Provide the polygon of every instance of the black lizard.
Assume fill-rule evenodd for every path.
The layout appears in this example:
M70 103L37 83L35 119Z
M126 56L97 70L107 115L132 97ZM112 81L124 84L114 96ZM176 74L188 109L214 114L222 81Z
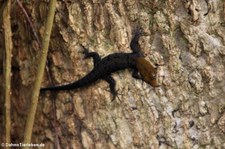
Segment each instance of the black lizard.
M143 55L141 54L140 49L138 42L139 38L141 35L140 31L136 31L132 40L130 44L130 46L133 52L131 53L117 53L111 54L101 59L97 52L89 52L86 48L82 46L84 48L84 52L85 58L89 58L92 57L94 61L94 67L91 72L82 78L81 79L69 84L59 86L55 86L43 88L41 88L41 92L49 90L52 91L64 90L68 90L75 89L88 86L100 79L102 79L108 82L109 83L110 91L112 94L114 99L117 94L115 87L116 83L114 79L110 75L114 72L128 68L132 69L134 71L133 72L132 76L137 79L140 79L154 87L157 87L158 85L156 81L156 77L157 69L152 66L148 61L144 59Z

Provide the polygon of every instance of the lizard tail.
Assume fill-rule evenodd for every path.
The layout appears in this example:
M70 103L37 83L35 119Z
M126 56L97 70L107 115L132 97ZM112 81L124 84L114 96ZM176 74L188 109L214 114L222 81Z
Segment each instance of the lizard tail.
M53 91L66 90L79 88L81 86L77 83L79 82L74 82L74 83L63 85L58 86L54 86L42 88L40 90L41 92L46 91Z

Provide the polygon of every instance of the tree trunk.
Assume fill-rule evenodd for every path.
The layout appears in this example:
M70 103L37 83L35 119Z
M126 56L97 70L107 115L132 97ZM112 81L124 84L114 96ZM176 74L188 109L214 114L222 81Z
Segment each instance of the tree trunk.
M161 86L155 88L139 80L133 79L130 70L120 71L112 75L116 82L116 89L119 95L113 101L107 81L101 80L87 87L70 91L48 92L41 93L33 131L32 143L44 143L46 148L68 148L109 149L148 148L225 148L225 35L224 20L225 16L224 1L201 0L197 1L191 0L160 1L156 0L127 0L117 1L111 0L103 1L77 0L75 1L58 1L54 24L50 44L45 76L43 80L43 87L70 83L83 77L94 67L91 59L84 59L82 44L91 51L98 52L102 58L112 53L121 52L131 53L130 42L132 38L132 33L135 28L142 28L144 35L140 38L139 43L146 59L157 67L157 81ZM18 143L22 142L27 112L30 105L30 93L35 77L38 59L41 52L39 47L47 14L48 2L40 1L23 1L23 6L32 22L33 26L30 25L24 13L17 3L12 4L13 57L12 96L12 143ZM0 115L3 120L4 113L2 109ZM4 48L0 39L1 45L0 49ZM0 142L5 142L3 137ZM4 128L3 122L0 127ZM34 36L35 32L39 37Z

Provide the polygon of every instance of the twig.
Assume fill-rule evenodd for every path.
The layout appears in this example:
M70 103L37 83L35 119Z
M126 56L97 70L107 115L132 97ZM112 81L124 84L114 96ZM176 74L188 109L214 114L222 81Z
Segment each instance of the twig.
M19 0L16 0L18 4L22 10L25 15L25 16L27 19L31 27L33 33L38 43L38 44L40 48L41 43L39 38L35 30L35 28L28 14L24 8L22 4Z
M23 4L19 1L21 0L16 0L19 6L22 10L25 16L31 27L33 33L36 39L40 49L41 45L40 38L38 36L35 28L32 21L31 20L27 12L23 6ZM55 125L56 121L56 114L54 116L54 127L56 134L55 138L56 140L56 144L57 148L59 148L58 146L59 142L57 130L57 126ZM51 76L48 68L48 61L47 59L46 66L46 71L49 79L51 83L52 85L53 83L53 82L50 76ZM54 101L53 100L54 112L56 113L56 106Z
M44 36L42 40L42 54L39 62L39 66L37 72L36 80L34 86L32 95L31 100L31 104L30 111L28 115L26 125L24 137L24 143L30 143L31 141L32 132L35 116L36 111L37 107L38 101L39 92L42 80L44 74L44 70L47 57L48 48L50 39L51 32L54 18L56 6L56 0L50 0L48 15L45 28L45 32ZM27 145L25 148L29 148Z
M23 6L23 4L19 1L21 0L16 0L19 6L22 10L26 18L29 23L33 33L36 39L38 44L38 48L42 47L41 46L41 44L39 36L38 37L36 29L33 24L33 23L30 18L27 12ZM46 70L48 77L50 80L51 84L53 84L53 80L52 82L49 71L48 64L49 63L47 59L46 66Z
M4 75L5 79L5 117L6 121L5 125L6 135L6 143L11 143L11 138L10 134L11 130L11 116L10 112L11 108L11 103L10 99L11 93L11 68L12 50L12 36L11 25L10 16L11 4L11 0L6 1L6 5L3 11L3 25L4 29L5 47L5 54L4 59L5 69ZM11 148L8 146L6 146L6 148Z

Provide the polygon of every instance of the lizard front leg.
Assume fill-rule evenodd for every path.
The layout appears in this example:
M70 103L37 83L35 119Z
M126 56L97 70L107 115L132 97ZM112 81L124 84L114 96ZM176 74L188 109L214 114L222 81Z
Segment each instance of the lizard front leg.
M135 53L140 53L141 52L140 48L141 50L139 43L138 42L141 35L142 35L141 30L140 28L135 28L137 29L134 29L133 33L133 37L130 43L130 47L134 54Z
M134 69L132 73L132 77L136 79L139 79L143 81L143 80L137 69Z

